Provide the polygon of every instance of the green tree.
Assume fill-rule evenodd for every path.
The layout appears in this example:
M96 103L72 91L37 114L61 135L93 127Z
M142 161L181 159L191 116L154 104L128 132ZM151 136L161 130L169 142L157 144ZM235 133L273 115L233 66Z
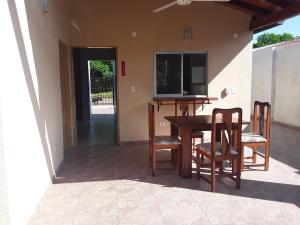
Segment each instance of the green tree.
M288 33L284 33L280 36L280 40L281 42L286 41L290 41L295 39L295 38L292 34Z
M286 41L290 41L295 39L296 37L289 33L278 34L270 33L266 33L259 36L258 35L257 41L254 45L254 48L262 47L265 46L282 42Z
M90 68L91 74L92 76L96 75L101 76L106 79L110 79L111 78L113 74L112 70L112 66L111 61L97 60L91 60L90 63Z

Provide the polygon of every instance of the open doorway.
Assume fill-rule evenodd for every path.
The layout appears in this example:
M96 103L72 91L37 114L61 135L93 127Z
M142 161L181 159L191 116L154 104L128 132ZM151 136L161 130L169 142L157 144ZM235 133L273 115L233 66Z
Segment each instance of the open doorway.
M117 144L117 106L116 83L116 48L73 48L74 63L75 85L76 101L77 123L78 144Z

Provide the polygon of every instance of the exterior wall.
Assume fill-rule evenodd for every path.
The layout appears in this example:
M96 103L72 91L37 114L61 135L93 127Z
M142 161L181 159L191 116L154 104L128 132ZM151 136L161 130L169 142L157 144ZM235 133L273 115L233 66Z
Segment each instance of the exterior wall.
M253 57L252 80L252 85L251 108L253 114L253 109L254 101L270 102L271 104L272 100L272 77L273 69L272 71L273 53L273 48L271 47L261 49L253 51Z
M298 127L300 127L300 87L300 66L299 62L300 54L300 44L294 45L278 47L277 49L275 69L276 73L275 76L275 80L274 113L273 117L274 121L280 122L286 124Z
M210 113L214 107L242 107L245 120L250 118L251 83L252 49L252 32L248 32L250 16L216 3L195 2L189 6L183 7L176 6L157 14L153 14L152 10L162 5L164 2L159 0L147 1L130 0L126 1L111 0L104 3L95 0L87 1L74 0L70 2L71 18L76 25L72 32L71 46L116 46L118 50L118 63L119 69L122 60L126 61L126 76L122 76L118 71L119 105L119 119L120 141L136 141L148 139L147 120L147 103L153 99L153 84L153 59L154 51L165 50L208 51L208 95L218 97L218 101L206 107L204 112L199 109L199 113ZM156 118L157 126L157 134L164 134L169 133L169 125L160 127L159 122L164 121L163 115L174 115L174 107L163 106ZM193 31L193 41L183 41L183 31L184 27L191 27ZM227 96L223 96L224 89L229 86L234 87L236 94ZM137 32L136 39L131 36L131 32ZM238 33L238 38L233 38L233 33ZM131 91L133 85L136 92Z
M296 127L300 127L300 105L299 101L300 95L300 66L298 62L300 57L300 44L290 44L292 45L275 46L254 50L253 55L253 64L252 87L252 104L255 100L271 102L272 108L272 119L277 122Z
M21 225L27 223L42 195L46 190L63 158L63 142L60 91L59 66L58 37L68 42L67 33L60 22L68 9L59 1L49 1L49 13L43 13L40 9L40 0L30 1L0 1L1 29L1 37L2 48L0 54L1 69L0 80L0 131L0 139L2 139L0 146L1 182L1 188L7 193L4 200L0 200L1 214L6 211L6 215L1 216L0 224ZM2 186L3 181L6 186Z
M4 154L3 137L2 121L1 114L0 115L0 210L0 224L9 224L9 215L8 211L9 207L8 201L7 188L6 174ZM1 110L1 101L0 102L0 112ZM1 99L1 95L0 98Z

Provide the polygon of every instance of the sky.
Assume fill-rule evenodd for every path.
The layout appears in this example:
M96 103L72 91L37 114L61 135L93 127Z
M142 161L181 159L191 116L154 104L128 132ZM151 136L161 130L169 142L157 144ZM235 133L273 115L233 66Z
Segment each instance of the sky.
M281 25L265 31L263 31L254 35L253 39L256 41L257 37L262 34L265 33L272 33L281 34L287 32L292 34L295 36L300 36L300 15L298 16L297 16L287 20Z

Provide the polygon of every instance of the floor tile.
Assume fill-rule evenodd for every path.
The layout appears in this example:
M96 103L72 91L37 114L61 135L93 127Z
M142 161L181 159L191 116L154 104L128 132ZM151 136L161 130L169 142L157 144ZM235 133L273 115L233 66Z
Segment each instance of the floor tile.
M241 190L237 190L231 180L217 177L217 184L216 193L211 193L209 184L202 179L197 180L194 173L192 179L182 179L178 174L176 168L168 164L157 166L165 170L157 171L157 177L152 177L148 165L148 146L143 144L123 146L107 145L80 145L71 149L66 153L64 163L57 173L56 182L50 186L37 207L28 225L121 225L129 224L164 225L220 225L224 224L237 225L255 225L300 224L300 159L299 154L300 138L300 131L272 124L270 171L264 171L262 166L252 165L250 161L245 164L249 165L242 174ZM168 151L162 151L157 156L166 159L170 156ZM263 163L260 158L257 163Z

